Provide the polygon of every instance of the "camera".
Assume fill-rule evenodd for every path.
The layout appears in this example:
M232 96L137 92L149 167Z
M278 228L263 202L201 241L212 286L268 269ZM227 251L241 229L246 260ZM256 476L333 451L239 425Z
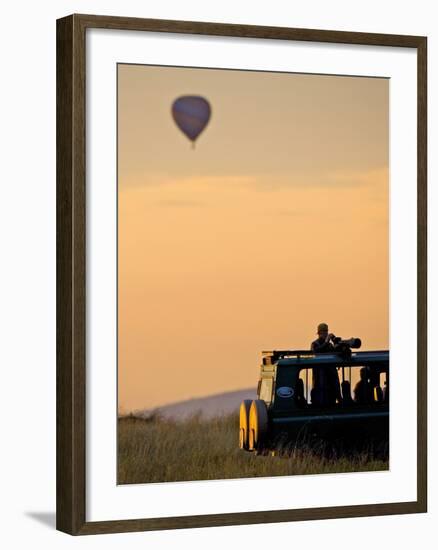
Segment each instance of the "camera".
M343 339L340 337L333 336L332 341L336 351L341 351L349 349L359 349L361 346L361 339L359 338L355 338L353 337L349 339Z

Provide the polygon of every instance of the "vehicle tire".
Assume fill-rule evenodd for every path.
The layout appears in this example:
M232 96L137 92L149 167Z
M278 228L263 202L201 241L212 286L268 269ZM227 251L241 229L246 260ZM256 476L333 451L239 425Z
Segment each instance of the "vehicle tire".
M239 448L241 449L248 450L249 432L249 413L252 400L243 400L240 406L239 419Z
M257 399L251 402L249 417L249 440L248 442L249 450L256 450L260 451L262 449L268 434L268 414L266 404L263 400Z

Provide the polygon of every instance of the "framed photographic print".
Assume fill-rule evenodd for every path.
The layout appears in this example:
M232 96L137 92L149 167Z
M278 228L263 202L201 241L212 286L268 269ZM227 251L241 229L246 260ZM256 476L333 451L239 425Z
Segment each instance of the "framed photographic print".
M426 383L427 58L425 37L83 15L73 15L57 21L57 529L74 535L424 512L427 506Z

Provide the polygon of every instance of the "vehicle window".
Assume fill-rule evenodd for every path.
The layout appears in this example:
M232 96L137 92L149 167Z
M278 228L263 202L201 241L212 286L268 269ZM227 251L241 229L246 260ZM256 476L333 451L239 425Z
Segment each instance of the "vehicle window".
M307 403L310 404L311 402L311 390L313 386L313 376L312 369L301 369L299 374L299 378L303 381L304 389L304 397Z
M330 377L324 367L315 367L300 370L299 377L303 381L305 402L310 405L321 405L341 403L348 404L371 404L389 401L389 379L385 372L380 373L373 369L362 366L345 366L343 367L333 367L330 372ZM326 389L327 384L335 385L336 387L332 392L331 402L323 401L327 394Z

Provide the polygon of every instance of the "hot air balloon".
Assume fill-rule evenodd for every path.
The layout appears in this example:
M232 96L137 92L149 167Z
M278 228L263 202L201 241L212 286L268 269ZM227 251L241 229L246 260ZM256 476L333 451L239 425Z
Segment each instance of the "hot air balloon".
M181 96L174 101L172 107L172 115L175 122L179 128L192 142L192 146L194 147L195 141L208 124L211 114L211 108L209 102L204 98L200 96Z

